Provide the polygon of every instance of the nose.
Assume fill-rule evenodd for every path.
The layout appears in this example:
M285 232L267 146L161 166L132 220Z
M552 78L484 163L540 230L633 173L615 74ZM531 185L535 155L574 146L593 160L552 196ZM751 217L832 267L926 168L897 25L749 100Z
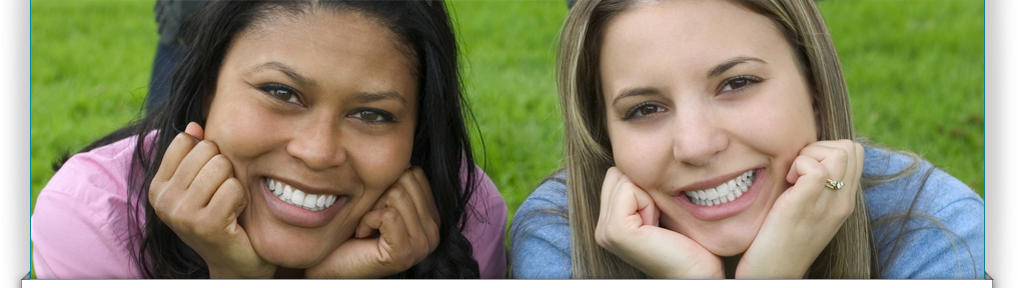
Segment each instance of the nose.
M723 121L719 121L719 116L712 113L702 107L679 111L680 116L674 118L672 131L674 136L673 151L673 157L678 161L693 166L703 166L707 164L720 152L726 149L729 141L721 126Z
M324 119L317 119L303 123L300 128L296 128L290 133L295 133L287 145L287 151L291 156L301 160L312 170L316 171L320 171L341 165L345 162L347 154L341 138L340 127L331 117L320 117Z

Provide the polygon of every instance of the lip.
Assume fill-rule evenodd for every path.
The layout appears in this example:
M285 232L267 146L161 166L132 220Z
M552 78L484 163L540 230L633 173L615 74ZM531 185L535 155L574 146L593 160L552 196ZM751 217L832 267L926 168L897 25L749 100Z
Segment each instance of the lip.
M325 209L317 211L312 211L292 205L280 199L271 193L267 185L264 176L259 178L262 197L270 211L281 221L287 224L294 226L308 228L316 228L324 226L331 222L342 208L347 202L350 196L333 193L324 193L319 189L307 189L295 186L297 182L289 180L272 177L267 177L269 178L286 183L300 190L315 194L331 194L339 196L336 201L332 206Z
M704 206L693 204L683 191L694 190L700 190L715 187L744 173L745 171L732 174L731 176L724 176L709 180L695 183L676 191L674 197L679 204L694 217L700 220L707 221L712 221L724 219L738 214L747 209L753 202L767 179L763 168L755 169L755 179L752 186L740 197L732 201L711 206Z

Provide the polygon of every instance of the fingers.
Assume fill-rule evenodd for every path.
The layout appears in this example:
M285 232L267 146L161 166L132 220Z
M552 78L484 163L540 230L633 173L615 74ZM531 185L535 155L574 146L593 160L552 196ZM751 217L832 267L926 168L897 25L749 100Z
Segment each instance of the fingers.
M236 178L229 178L224 180L222 184L218 188L210 200L208 205L209 211L217 211L216 217L221 217L226 216L226 222L233 222L247 206L249 200L240 181ZM223 214L228 211L233 214Z
M204 140L204 132L201 126L198 124L194 122L190 122L186 127L184 133L188 134L195 138L199 140Z
M595 240L597 244L652 277L659 278L711 278L724 277L720 260L696 242L678 233L659 227L660 213L650 195L634 183L616 167L611 167L606 173L602 188L599 218L595 230Z
M595 239L603 246L613 246L621 244L622 235L632 233L644 225L658 226L659 213L651 197L644 191L633 183L616 168L612 166L606 174L606 179L602 187L601 209L595 232Z
M177 168L184 158L194 147L200 140L196 139L185 133L179 133L173 140L165 152L159 168L153 179L153 182L166 182L170 180Z
M397 182L407 191L413 203L419 218L422 220L422 224L430 223L435 224L435 229L437 234L437 222L439 222L439 215L429 183L423 169L415 166L404 172Z
M372 210L362 218L362 223L358 227L355 235L359 238L369 237L374 230L378 230L380 237L395 253L412 258L414 263L421 261L428 254L436 249L440 240L438 221L438 214L428 182L424 173L419 167L412 167L405 171L396 182L379 199ZM415 253L424 250L428 253Z
M184 158L204 137L204 133L200 125L191 121L185 129L185 133L178 133L164 154L160 167L154 177L154 182L165 182L170 180L177 168Z
M849 216L854 212L864 158L864 147L849 140L813 142L801 150L799 155L794 159L786 180L793 185L776 200L753 242L741 260L736 273L736 277L767 278L800 277L834 236ZM844 182L844 186L836 192L825 186L827 179ZM774 259L783 259L783 265L774 265Z

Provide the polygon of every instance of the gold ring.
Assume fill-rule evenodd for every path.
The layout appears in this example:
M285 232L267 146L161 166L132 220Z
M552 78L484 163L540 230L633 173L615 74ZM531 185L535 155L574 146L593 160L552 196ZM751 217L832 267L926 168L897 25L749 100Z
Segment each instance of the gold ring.
M828 178L826 181L825 187L829 188L836 191L837 190L841 190L839 189L843 188L844 184L842 181L838 181L831 179Z

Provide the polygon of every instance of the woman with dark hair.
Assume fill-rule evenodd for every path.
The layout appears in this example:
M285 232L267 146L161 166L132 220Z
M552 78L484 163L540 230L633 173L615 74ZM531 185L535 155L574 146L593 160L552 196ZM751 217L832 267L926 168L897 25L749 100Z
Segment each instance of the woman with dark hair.
M462 112L455 40L443 2L225 1L212 3L184 29L191 48L174 75L169 98L144 118L93 143L63 163L38 198L32 223L34 269L39 278L504 278L503 236L507 208L493 184L474 163Z

